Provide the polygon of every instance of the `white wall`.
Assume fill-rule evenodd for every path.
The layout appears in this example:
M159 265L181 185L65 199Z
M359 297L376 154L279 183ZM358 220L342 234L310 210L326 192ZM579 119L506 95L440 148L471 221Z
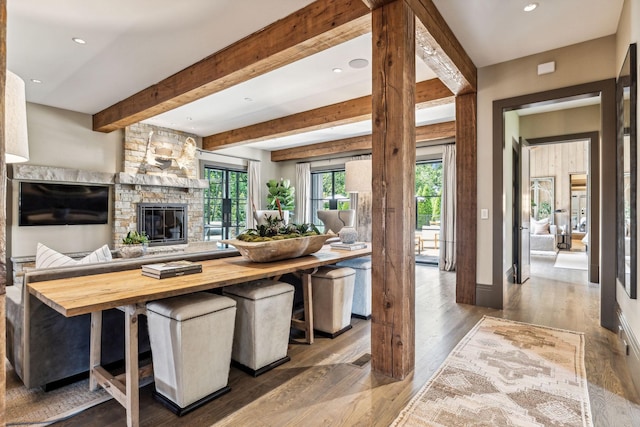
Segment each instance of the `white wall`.
M88 170L109 173L115 173L121 166L123 131L116 131L108 134L92 131L92 116L42 105L27 103L27 113L30 159L26 164ZM112 239L111 223L104 225L45 226L18 227L18 182L11 182L9 188L12 192L12 204L9 245L11 256L34 256L37 242L41 242L57 250L64 252L80 252L93 250L104 244L110 244Z
M478 161L478 208L490 207L494 196L492 192L492 176L493 170L492 149L493 145L492 118L493 101L533 93L611 78L616 76L616 40L614 35L583 43L491 66L478 69ZM493 230L493 222L478 219L477 277L478 284L492 285L492 275L493 255L492 250L493 238L502 238L502 230ZM556 61L556 73L537 76L537 65L549 61Z
M616 58L615 62L616 66L616 71L620 69L625 58L628 47L630 43L638 43L640 36L640 0L626 0L624 5L618 30L618 36L616 48ZM623 287L618 285L616 291L616 298L623 314L629 324L637 339L640 338L640 300L636 299L634 300L630 299ZM636 267L640 272L640 264ZM639 70L635 70L637 76ZM640 256L637 260L640 261Z

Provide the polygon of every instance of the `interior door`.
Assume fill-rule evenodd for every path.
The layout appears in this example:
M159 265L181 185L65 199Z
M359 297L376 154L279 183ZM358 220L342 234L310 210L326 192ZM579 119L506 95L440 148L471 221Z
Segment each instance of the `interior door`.
M513 179L513 235L513 278L515 283L523 283L530 278L530 215L531 211L530 178L530 153L528 143L522 137L519 142L513 140L513 161L512 165Z

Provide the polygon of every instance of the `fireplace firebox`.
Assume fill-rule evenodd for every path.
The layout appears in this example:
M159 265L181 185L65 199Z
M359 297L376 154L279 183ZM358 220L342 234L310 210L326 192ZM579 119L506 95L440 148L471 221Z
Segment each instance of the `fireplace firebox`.
M180 244L184 244L188 243L188 238L187 233L188 227L187 204L168 204L146 203L138 203L137 228L139 232L145 232L149 237L149 246Z

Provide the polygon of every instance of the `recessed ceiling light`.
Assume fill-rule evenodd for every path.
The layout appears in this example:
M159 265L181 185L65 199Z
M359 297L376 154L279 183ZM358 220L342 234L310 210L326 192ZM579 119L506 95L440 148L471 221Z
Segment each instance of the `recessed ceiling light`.
M369 65L369 61L367 59L357 58L359 59L354 59L349 62L349 66L352 68L357 69L365 68Z
M77 37L73 37L75 38L72 38L72 41L76 42L75 43L83 45L86 44L86 41L83 39Z
M333 68L332 72L333 71L335 73L341 73L343 70L340 68Z
M526 12L530 12L534 10L538 7L538 3L529 3L524 7L524 11Z
M37 84L41 84L42 82L42 80L37 79L33 78L32 77L31 82Z
M249 97L245 97L244 100L244 101L248 102L252 102L253 100L253 99Z

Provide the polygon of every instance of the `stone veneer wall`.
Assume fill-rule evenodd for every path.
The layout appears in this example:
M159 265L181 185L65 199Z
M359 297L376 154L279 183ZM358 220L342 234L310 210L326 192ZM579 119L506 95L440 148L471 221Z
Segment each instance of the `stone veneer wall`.
M175 158L181 155L186 137L198 138L194 135L140 123L129 126L125 129L123 172L116 175L114 197L114 222L113 226L114 242L117 248L129 230L135 230L137 225L137 203L186 203L188 207L188 239L189 243L203 241L204 223L204 189L208 187L208 181L196 179L198 172L198 162L196 158L190 160L189 165L183 169L179 168L175 161L165 170L148 164L145 159L150 131L153 132L151 148L152 156L158 148L171 152L170 157Z

